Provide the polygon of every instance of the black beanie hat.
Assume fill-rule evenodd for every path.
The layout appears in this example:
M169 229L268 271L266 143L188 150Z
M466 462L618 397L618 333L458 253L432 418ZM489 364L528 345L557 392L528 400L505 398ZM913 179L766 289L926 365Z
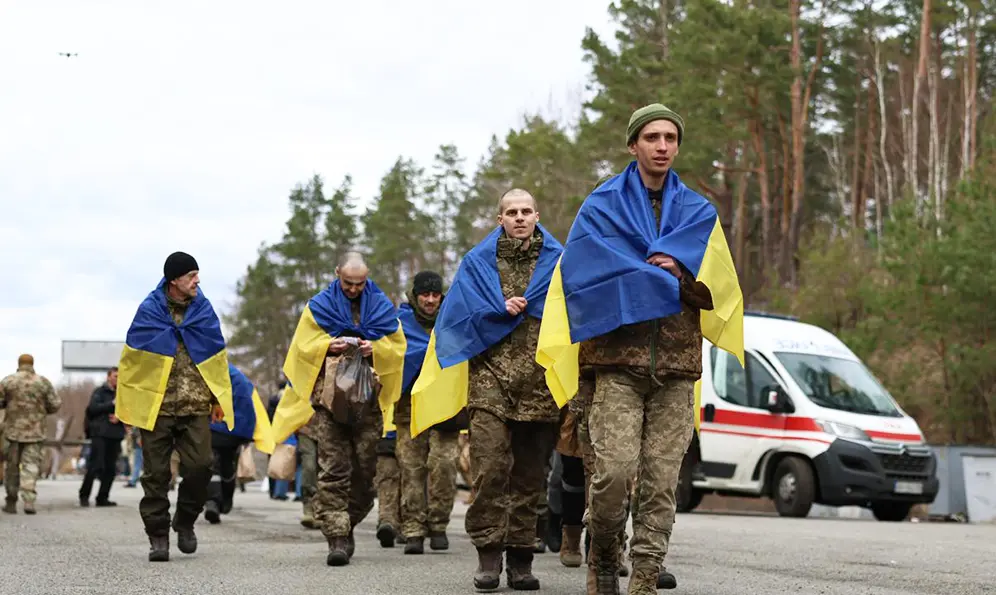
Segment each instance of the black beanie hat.
M183 276L192 271L199 270L196 260L190 255L183 252L175 252L166 259L163 271L166 281L169 282Z
M431 271L421 271L414 277L413 288L413 294L417 296L423 294L433 292L442 293L443 287L443 281L440 275Z

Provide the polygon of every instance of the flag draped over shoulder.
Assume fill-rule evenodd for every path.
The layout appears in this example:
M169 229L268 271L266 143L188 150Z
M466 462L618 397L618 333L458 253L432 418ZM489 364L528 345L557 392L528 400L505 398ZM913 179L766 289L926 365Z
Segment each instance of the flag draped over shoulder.
M178 346L178 341L182 341L202 377L222 408L228 428L234 428L234 412L226 346L219 319L208 299L199 291L187 308L183 321L179 325L175 323L167 305L166 282L164 277L139 306L127 333L119 364L119 377L114 414L124 423L148 430L153 429L160 410Z
M229 374L231 379L234 411L234 427L230 430L223 422L214 422L210 424L211 430L223 434L230 434L246 440L252 440L259 451L268 454L272 454L275 446L272 436L272 428L264 405L253 383L238 369L229 362Z
M308 421L315 412L310 404L310 397L332 340L348 331L372 342L374 367L382 385L379 399L381 408L386 414L400 396L406 346L405 336L393 302L369 279L360 297L360 324L353 323L350 301L343 293L340 282L336 281L310 299L301 316L284 363L283 370L289 384L277 407L273 420L274 441L280 443Z
M635 162L594 190L584 202L571 229L562 257L552 276L540 333L536 361L546 369L547 385L561 406L576 394L578 385L578 354L580 342L608 333L624 325L668 317L681 311L678 280L669 272L645 262L654 253L671 255L711 290L714 309L701 312L700 322L704 338L743 361L743 299L733 261L716 210L709 201L686 187L672 170L666 175L660 227L657 223Z
M402 394L411 391L414 382L420 371L429 340L429 335L417 320L411 305L406 303L398 307L398 318L401 323L406 341L406 350L404 358L404 367L401 386ZM384 425L385 437L392 438L396 436L396 428L393 422L393 405L390 410L385 413Z
M507 312L497 265L497 245L503 229L499 226L463 258L446 297L441 306L433 331L430 336L421 372L412 390L411 434L415 436L436 424L455 416L467 403L469 371L468 361L508 336L524 320L524 315L510 316ZM533 275L523 297L527 300L526 315L539 319L543 318L547 290L558 259L563 249L562 245L541 226L536 225L544 240Z

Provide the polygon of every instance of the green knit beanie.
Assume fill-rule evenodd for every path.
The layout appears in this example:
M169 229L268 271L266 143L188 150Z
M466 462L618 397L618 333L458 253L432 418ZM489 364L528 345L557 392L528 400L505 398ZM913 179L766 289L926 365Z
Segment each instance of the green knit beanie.
M656 120L668 120L676 125L678 132L678 143L680 147L682 141L684 130L684 124L682 119L678 114L662 104L658 103L654 103L643 107L632 113L627 130L627 146L633 143L637 138L640 132L645 125Z

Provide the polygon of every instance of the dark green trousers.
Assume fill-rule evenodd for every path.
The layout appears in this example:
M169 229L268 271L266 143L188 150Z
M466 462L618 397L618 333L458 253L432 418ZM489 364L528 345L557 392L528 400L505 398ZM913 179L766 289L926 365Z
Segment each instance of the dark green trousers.
M142 430L143 466L141 481L144 492L139 508L148 536L167 535L171 526L168 495L171 478L170 460L174 449L179 453L179 475L182 480L178 488L176 511L172 524L173 528L193 528L194 522L202 511L208 496L208 487L211 479L213 458L209 416L187 416L173 417L160 415L152 431Z

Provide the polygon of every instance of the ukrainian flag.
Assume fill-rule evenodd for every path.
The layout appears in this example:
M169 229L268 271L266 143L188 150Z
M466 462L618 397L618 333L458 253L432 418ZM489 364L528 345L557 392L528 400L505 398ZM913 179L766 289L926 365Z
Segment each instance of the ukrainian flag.
M430 336L421 372L412 389L411 433L413 437L429 428L458 414L468 403L469 360L497 343L512 332L527 316L542 319L550 279L563 248L559 242L541 226L536 225L544 239L533 275L523 297L527 300L526 312L514 317L508 314L497 267L497 243L503 230L499 226L463 258L447 295L440 308L434 328Z
M229 371L233 392L234 416L234 426L231 430L223 423L211 422L211 430L223 434L230 434L246 440L252 440L258 450L267 454L272 454L275 446L272 436L272 428L264 405L253 383L238 369L229 362Z
M669 272L645 262L652 254L663 253L674 257L711 290L714 309L701 312L700 325L705 338L743 361L743 299L734 265L716 210L709 201L687 188L672 170L665 179L661 221L659 227L634 161L623 171L595 189L584 202L571 229L564 252L552 276L540 332L536 361L546 369L546 382L560 407L577 394L579 370L578 357L580 343L629 324L668 317L681 311L679 281Z
M219 319L208 299L199 291L188 307L183 321L177 326L167 306L166 282L163 278L158 285L141 303L129 328L119 364L119 376L116 397L115 414L123 423L151 431L156 423L178 346L178 341L182 341L198 370L223 410L225 423L230 430L235 425L231 382L229 374L226 346Z
M400 396L406 348L406 339L393 302L369 279L360 297L360 323L354 325L350 302L341 289L341 283L337 280L309 300L299 320L283 368L288 384L274 414L273 423L274 441L280 443L309 421L314 412L310 402L315 383L326 358L331 341L347 332L372 342L374 367L382 386L379 398L380 407L386 417Z

